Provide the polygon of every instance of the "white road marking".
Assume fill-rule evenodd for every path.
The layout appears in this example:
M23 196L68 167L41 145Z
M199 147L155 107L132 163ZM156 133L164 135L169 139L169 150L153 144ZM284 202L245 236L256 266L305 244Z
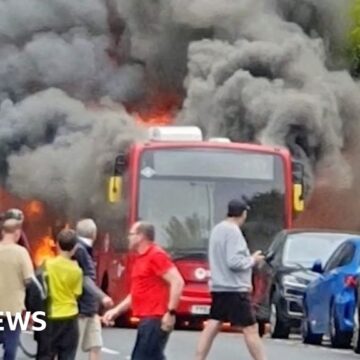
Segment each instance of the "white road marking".
M118 351L104 347L102 348L102 352L113 355L119 355L120 353Z

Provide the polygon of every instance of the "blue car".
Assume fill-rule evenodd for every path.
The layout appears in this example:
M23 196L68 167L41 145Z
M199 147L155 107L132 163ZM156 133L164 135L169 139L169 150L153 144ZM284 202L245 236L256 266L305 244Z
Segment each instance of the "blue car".
M357 279L360 273L360 237L348 239L337 248L324 266L319 262L315 262L312 270L322 275L309 284L305 292L304 299L304 318L302 322L302 334L304 343L321 345L323 335L329 335L333 347L342 348L350 347L355 327L354 317L357 304Z

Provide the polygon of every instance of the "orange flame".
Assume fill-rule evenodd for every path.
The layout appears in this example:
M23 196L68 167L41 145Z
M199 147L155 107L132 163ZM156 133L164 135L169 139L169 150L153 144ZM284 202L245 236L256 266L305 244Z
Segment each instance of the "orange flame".
M135 115L135 120L138 124L147 126L160 125L164 125L166 126L171 124L172 120L169 114L162 114L151 116L145 117L138 114Z
M146 103L139 107L128 107L127 109L129 113L134 114L136 123L140 125L146 126L161 125L165 126L170 125L174 122L175 114L177 114L180 108L181 108L182 100L180 95L176 93L167 91L159 90L154 90L148 97Z
M25 216L24 231L29 242L31 254L34 264L37 266L41 265L44 260L55 255L56 256L55 243L52 237L52 228L56 223L57 218L54 212L47 208L45 204L40 201L34 199L32 200L27 200L21 199L9 193L2 188L0 188L0 211L4 211L9 208L18 208L22 210Z
M25 205L25 210L24 208L25 214L25 216L32 219L36 217L39 218L43 217L44 215L44 209L43 205L40 201L34 200L32 200Z
M56 256L56 250L55 243L51 236L48 235L40 239L34 252L33 258L34 260L35 266L39 266L46 260L55 256Z

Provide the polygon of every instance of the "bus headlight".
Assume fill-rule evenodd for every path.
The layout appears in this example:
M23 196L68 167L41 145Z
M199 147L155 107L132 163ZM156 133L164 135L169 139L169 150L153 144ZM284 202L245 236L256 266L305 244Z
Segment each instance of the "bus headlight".
M200 281L205 280L208 276L208 271L205 269L200 267L195 269L194 274L195 278Z

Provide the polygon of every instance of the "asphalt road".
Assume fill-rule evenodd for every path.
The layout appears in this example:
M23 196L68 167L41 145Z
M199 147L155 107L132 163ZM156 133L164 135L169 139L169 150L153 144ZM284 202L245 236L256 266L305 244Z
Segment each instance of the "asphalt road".
M343 350L331 349L326 343L323 347L306 346L301 343L300 339L295 336L289 340L273 340L266 337L264 340L268 355L268 359L280 360L284 359L299 360L343 360L360 359L360 355L356 355L350 350ZM103 360L124 360L129 358L135 337L135 331L122 329L104 329L104 336L105 346L103 350ZM234 359L248 360L252 359L248 354L241 335L232 333L222 333L217 338L208 360L236 360ZM193 359L194 351L199 334L198 332L182 331L176 331L172 335L167 348L167 360L189 360ZM23 335L24 341L31 348L30 335ZM19 351L18 360L24 360L27 358ZM77 359L82 360L83 358Z

